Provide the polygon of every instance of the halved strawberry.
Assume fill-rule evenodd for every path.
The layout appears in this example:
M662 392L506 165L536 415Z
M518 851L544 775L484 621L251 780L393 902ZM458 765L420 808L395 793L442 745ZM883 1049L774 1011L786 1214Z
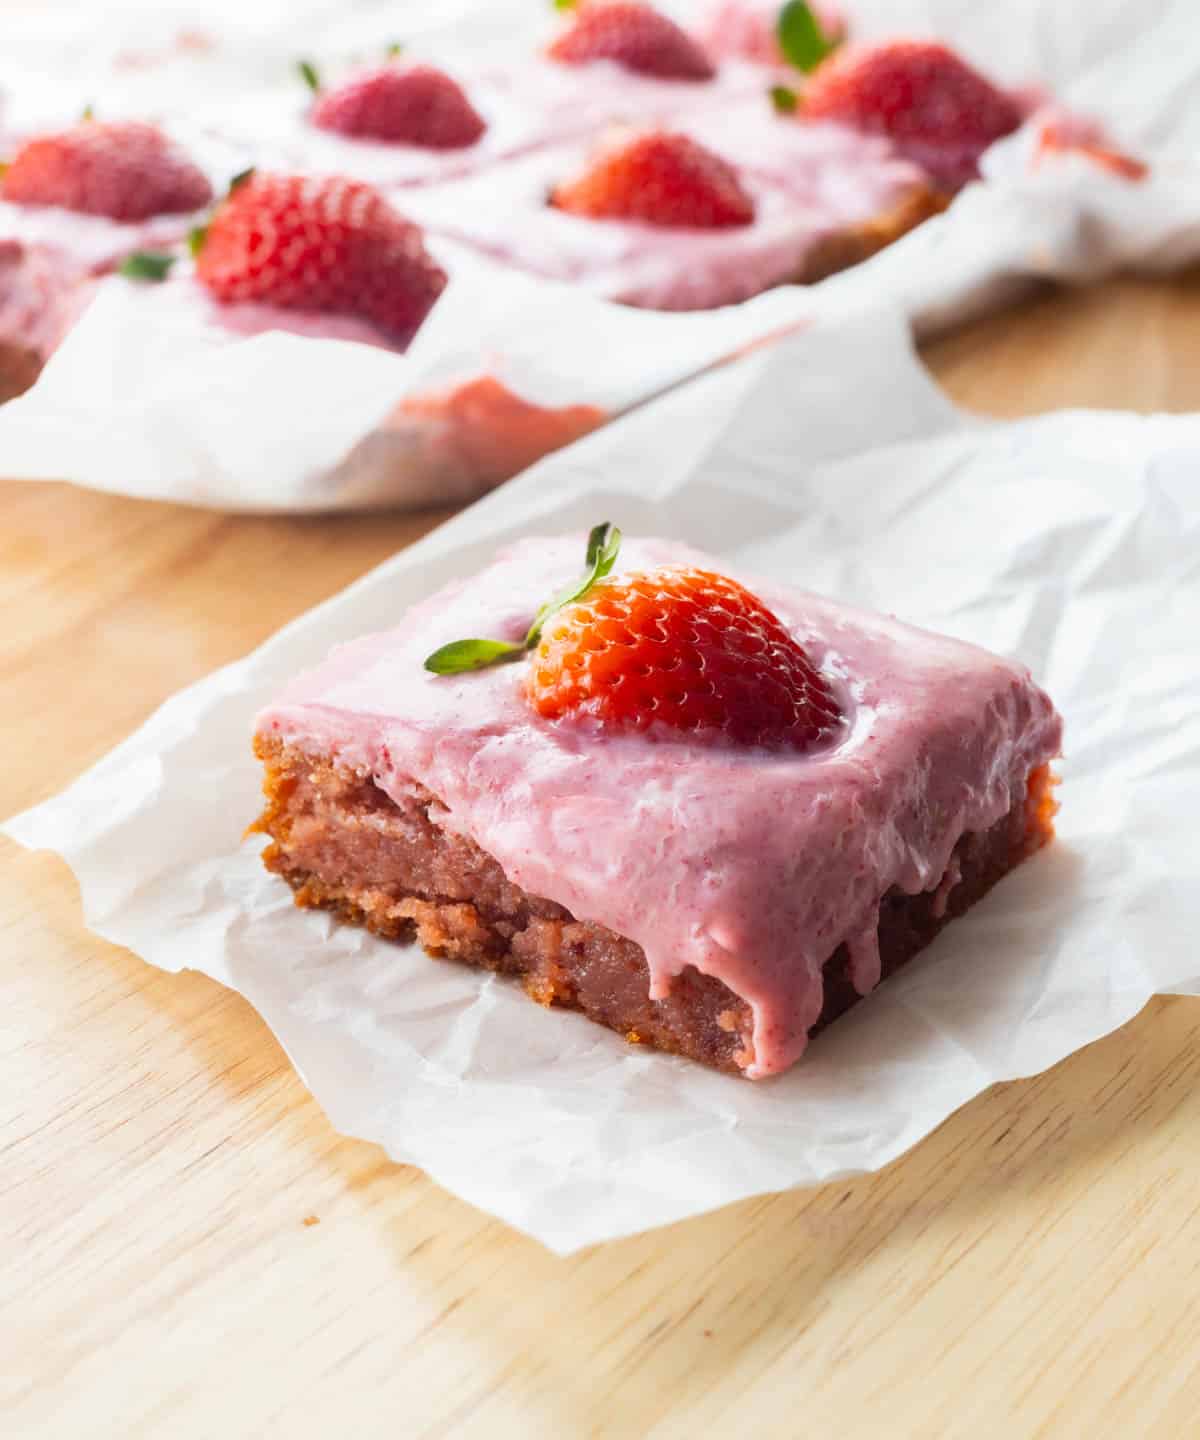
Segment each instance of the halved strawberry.
M86 120L68 130L32 139L20 147L3 177L2 199L20 205L54 206L125 222L136 222L159 215L188 213L202 208L212 200L211 184L202 171L156 127L138 122L99 122Z
M712 79L716 70L701 45L675 22L638 0L584 0L569 27L546 50L550 58L565 64L581 64L608 59L634 72L659 78L698 81Z
M712 229L752 224L756 208L732 164L691 139L675 132L653 131L622 139L601 151L580 175L555 187L550 202L562 210L592 218L636 220L663 227Z
M598 585L587 597L565 608L547 625L531 663L526 689L532 707L545 718L588 717L609 729L644 730L655 727L746 745L806 749L832 736L842 722L839 707L827 681L815 668L804 650L766 606L735 580L693 567L666 567Z
M515 660L533 652L524 687L530 707L547 720L587 720L610 732L641 732L660 737L674 733L705 741L802 751L835 738L845 719L831 687L793 635L757 597L731 578L692 566L669 566L609 579L619 548L621 533L604 524L590 532L586 575L539 610L522 644L470 639L443 646L424 662L436 674L453 674Z
M310 113L314 126L347 136L438 149L459 149L475 144L487 127L459 84L446 73L427 65L386 65L361 73L318 97Z
M957 187L978 173L978 158L991 143L1018 128L1023 118L1020 104L943 45L930 42L894 41L840 51L818 68L804 92L801 111L806 118L837 121L864 132L885 134L905 153L949 187Z
M232 190L209 223L197 254L196 274L221 302L253 301L286 308L357 315L370 321L402 344L412 337L446 284L446 274L427 253L420 229L397 213L371 185L346 179L283 176L256 172Z

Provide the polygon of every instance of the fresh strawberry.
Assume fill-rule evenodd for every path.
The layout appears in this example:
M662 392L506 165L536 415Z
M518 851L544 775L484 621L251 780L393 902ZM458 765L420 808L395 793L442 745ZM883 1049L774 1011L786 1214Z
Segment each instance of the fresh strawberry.
M817 69L804 94L801 112L810 119L837 121L865 132L886 134L901 150L952 189L978 174L978 158L991 143L1018 128L1023 118L1020 105L942 44L899 40L839 52Z
M676 23L639 0L584 0L569 27L546 50L551 59L568 64L581 64L608 59L634 72L659 78L698 81L713 79L715 69L701 45Z
M310 118L317 127L351 137L411 145L440 150L464 148L476 143L487 127L459 84L444 72L426 65L398 66L387 65L361 73L336 88L320 94L313 107Z
M1083 156L1121 178L1135 182L1143 180L1149 175L1149 167L1141 160L1117 150L1109 144L1101 128L1088 122L1062 119L1049 121L1041 128L1034 163L1038 163L1048 153L1074 152Z
M521 643L472 638L443 645L424 661L425 669L437 675L459 674L533 656L523 685L531 708L547 720L587 719L610 731L672 731L724 743L804 750L835 736L845 719L831 687L790 632L762 602L735 580L693 566L669 566L610 579L622 541L620 531L604 523L589 533L585 573L539 609Z
M754 221L755 207L732 164L688 138L674 132L654 131L633 136L602 150L579 176L556 187L550 201L560 209L591 218L637 220L662 227L711 229L747 225Z
M87 120L66 131L29 140L18 150L3 177L2 199L16 204L52 206L126 222L140 221L162 214L188 213L209 204L213 194L207 177L174 143L153 126L137 122L98 122Z
M214 215L197 250L196 274L220 302L252 301L285 308L356 315L372 322L402 344L412 337L444 287L447 276L426 252L420 229L399 215L377 191L367 184L338 177L310 178L255 173L235 187Z
M668 567L599 584L583 599L567 606L545 627L527 678L527 696L535 711L547 719L587 716L609 729L645 730L655 725L700 736L720 737L736 744L805 749L831 736L840 725L840 710L828 684L784 625L745 587L721 575L691 567Z

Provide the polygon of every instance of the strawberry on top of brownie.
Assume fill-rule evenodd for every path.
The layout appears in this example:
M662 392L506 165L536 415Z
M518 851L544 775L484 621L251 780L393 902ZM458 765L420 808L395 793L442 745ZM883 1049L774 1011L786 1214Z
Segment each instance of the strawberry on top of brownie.
M941 186L952 191L977 175L979 157L992 143L1016 130L1025 118L1020 100L998 87L942 43L911 40L899 40L845 48L836 52L816 69L804 89L797 114L807 121L832 121L865 133L887 136L899 152L922 166Z
M398 213L378 190L364 183L337 177L308 177L253 173L232 189L203 232L197 246L196 275L220 303L255 302L287 309L353 315L369 321L402 345L412 338L446 284L446 273L426 251L421 230Z
M575 11L568 28L552 41L546 52L550 59L566 65L584 65L598 61L610 61L634 73L657 78L684 81L710 81L717 71L701 44L678 24L640 0L584 0Z
M105 122L88 119L66 130L31 138L18 148L0 182L0 198L16 205L57 207L122 222L135 222L166 214L186 214L202 208L213 199L210 181L175 142L153 125L133 121Z

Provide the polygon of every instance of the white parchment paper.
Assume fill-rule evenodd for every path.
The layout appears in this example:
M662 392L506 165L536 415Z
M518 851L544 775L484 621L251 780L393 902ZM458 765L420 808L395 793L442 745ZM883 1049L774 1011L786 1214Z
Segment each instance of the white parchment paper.
M1200 993L1196 818L1200 810L1200 667L1195 636L1200 604L1200 418L1074 412L1000 425L962 417L934 387L912 354L903 317L845 320L758 351L552 457L284 630L252 655L171 699L144 727L61 796L7 824L10 837L64 854L79 878L88 925L164 969L196 968L239 990L262 1012L335 1125L423 1168L441 1184L561 1252L688 1216L754 1194L882 1167L993 1082L1038 1071L1128 1020L1156 990ZM298 910L240 832L258 808L259 775L248 744L255 712L295 672L338 642L394 622L398 611L519 534L576 531L607 517L631 532L674 535L756 570L953 633L1025 660L1056 699L1068 721L1058 842L1006 880L900 975L818 1039L789 1075L757 1085L639 1050L573 1014L541 1011L515 987Z
M1001 7L950 0L853 0L846 7L859 34L909 33L942 35L1008 84L1043 86L1067 107L1103 118L1116 138L1151 161L1150 179L1134 185L1075 155L1050 156L1033 168L1031 128L996 147L986 158L985 179L960 195L951 208L875 258L808 291L788 287L725 311L679 317L631 311L437 246L452 274L451 286L408 356L286 334L234 336L170 285L155 289L110 280L28 396L0 408L0 473L230 509L303 510L449 502L477 495L497 478L439 424L403 414L404 401L487 374L539 406L591 405L613 416L744 346L821 317L875 305L901 309L926 333L1008 300L1038 277L1090 283L1118 269L1169 270L1200 260L1200 27L1193 0L1014 0ZM152 114L185 139L247 106L253 114L295 109L297 46L331 67L401 37L413 53L461 64L528 53L555 22L549 6L525 0L409 0L402 10L384 0L182 4L89 7L65 0L45 12L0 22L0 129L75 116L83 93L103 112ZM694 20L708 0L681 0L671 8Z

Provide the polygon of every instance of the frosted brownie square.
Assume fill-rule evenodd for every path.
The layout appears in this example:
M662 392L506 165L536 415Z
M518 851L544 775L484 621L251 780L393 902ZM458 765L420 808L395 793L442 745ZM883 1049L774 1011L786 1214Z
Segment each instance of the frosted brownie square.
M677 310L710 309L744 300L776 285L818 279L839 267L831 258L842 249L852 264L937 211L941 204L918 170L879 146L832 127L796 132L793 144L771 148L771 116L763 110L760 135L723 129L719 116L678 122L668 131L610 131L595 139L553 146L466 179L404 194L406 211L431 234L440 234L520 269L579 286L602 298L652 309ZM666 135L700 144L705 152L731 168L747 202L747 221L713 228L572 213L551 200L557 189L604 161L604 155L649 135ZM781 178L792 160L805 171L804 178ZM846 174L848 148L856 153L855 168ZM738 163L757 150L760 159L755 165ZM740 107L730 119L745 117Z
M344 645L295 681L257 718L255 747L266 768L265 863L293 887L298 905L324 907L389 939L416 937L430 953L520 977L535 1000L573 1007L628 1038L756 1079L784 1071L800 1057L811 1035L873 989L1052 835L1051 760L1060 752L1061 718L1024 667L963 643L774 583L739 581L708 557L664 540L629 543L619 565L593 534L588 587L547 616L539 607L579 570L576 540L528 539L408 612L394 629Z

